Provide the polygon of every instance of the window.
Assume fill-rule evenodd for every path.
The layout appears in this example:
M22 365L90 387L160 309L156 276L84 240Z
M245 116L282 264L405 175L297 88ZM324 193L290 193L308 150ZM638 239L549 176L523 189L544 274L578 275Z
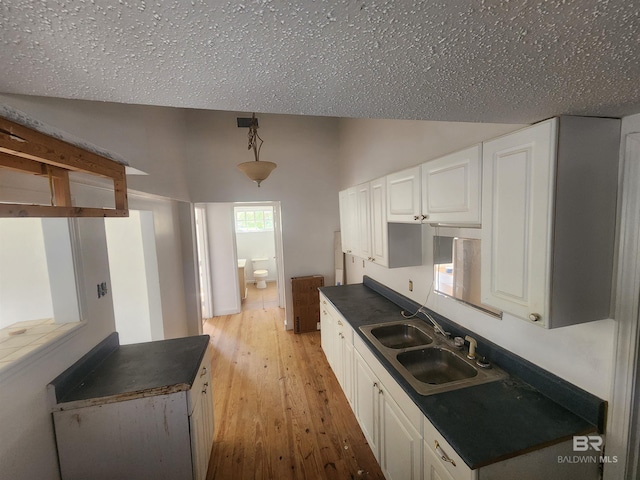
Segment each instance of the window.
M75 274L74 255L75 232L74 222L64 218L2 218L0 222L0 305L0 373L23 358L78 326L81 318Z
M273 215L273 207L236 207L235 214L236 232L244 233L253 232L265 232L274 230Z

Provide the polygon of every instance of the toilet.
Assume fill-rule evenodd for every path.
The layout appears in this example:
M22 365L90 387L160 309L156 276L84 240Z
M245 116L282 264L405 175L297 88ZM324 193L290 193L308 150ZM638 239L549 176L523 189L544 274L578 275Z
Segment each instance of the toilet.
M253 272L254 279L256 283L256 288L260 289L264 289L267 287L266 282L268 275L268 271L265 267L268 260L268 258L254 258L252 260L253 268L255 269Z

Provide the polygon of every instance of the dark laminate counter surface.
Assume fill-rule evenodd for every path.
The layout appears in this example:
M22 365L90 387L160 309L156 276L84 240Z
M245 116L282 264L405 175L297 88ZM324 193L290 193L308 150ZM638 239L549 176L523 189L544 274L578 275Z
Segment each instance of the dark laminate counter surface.
M209 339L208 335L188 337L120 346L117 342L117 335L109 337L51 383L59 410L62 404L77 407L82 406L83 401L92 405L133 398L170 393L187 390L191 388L207 348Z
M336 287L322 287L321 291L341 313L388 371L414 402L469 466L473 469L563 441L577 435L596 431L596 426L565 408L513 375L504 380L427 396L418 395L412 388L360 331L358 327L387 321L401 320L401 307L364 285L358 284Z

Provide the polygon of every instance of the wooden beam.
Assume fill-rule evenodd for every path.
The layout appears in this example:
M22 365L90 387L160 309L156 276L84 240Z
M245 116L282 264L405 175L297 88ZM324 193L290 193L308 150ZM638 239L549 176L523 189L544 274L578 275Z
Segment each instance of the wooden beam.
M115 209L128 210L128 203L127 192L126 179L114 179Z
M69 172L70 171L49 165L46 166L48 175L52 178L52 182L55 202L55 206L60 207L72 207L71 193L69 179Z
M121 178L124 174L124 165L93 152L88 151L69 143L0 117L0 151L12 155L49 164L70 170L84 172L112 178Z
M128 210L116 209L87 208L81 207L55 206L15 204L0 203L0 217L12 217L16 218L21 217L129 217Z
M43 163L36 161L20 157L17 157L0 151L0 167L23 173L26 173L38 175L46 175L46 167Z

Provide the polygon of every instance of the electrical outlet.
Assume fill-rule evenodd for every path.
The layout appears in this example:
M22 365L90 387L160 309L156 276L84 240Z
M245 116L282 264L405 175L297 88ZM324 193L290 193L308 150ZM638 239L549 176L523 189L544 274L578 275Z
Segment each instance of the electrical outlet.
M317 330L320 330L321 328L321 323L319 322L317 322Z
M413 290L413 281L411 280L409 280L409 291L412 292Z

